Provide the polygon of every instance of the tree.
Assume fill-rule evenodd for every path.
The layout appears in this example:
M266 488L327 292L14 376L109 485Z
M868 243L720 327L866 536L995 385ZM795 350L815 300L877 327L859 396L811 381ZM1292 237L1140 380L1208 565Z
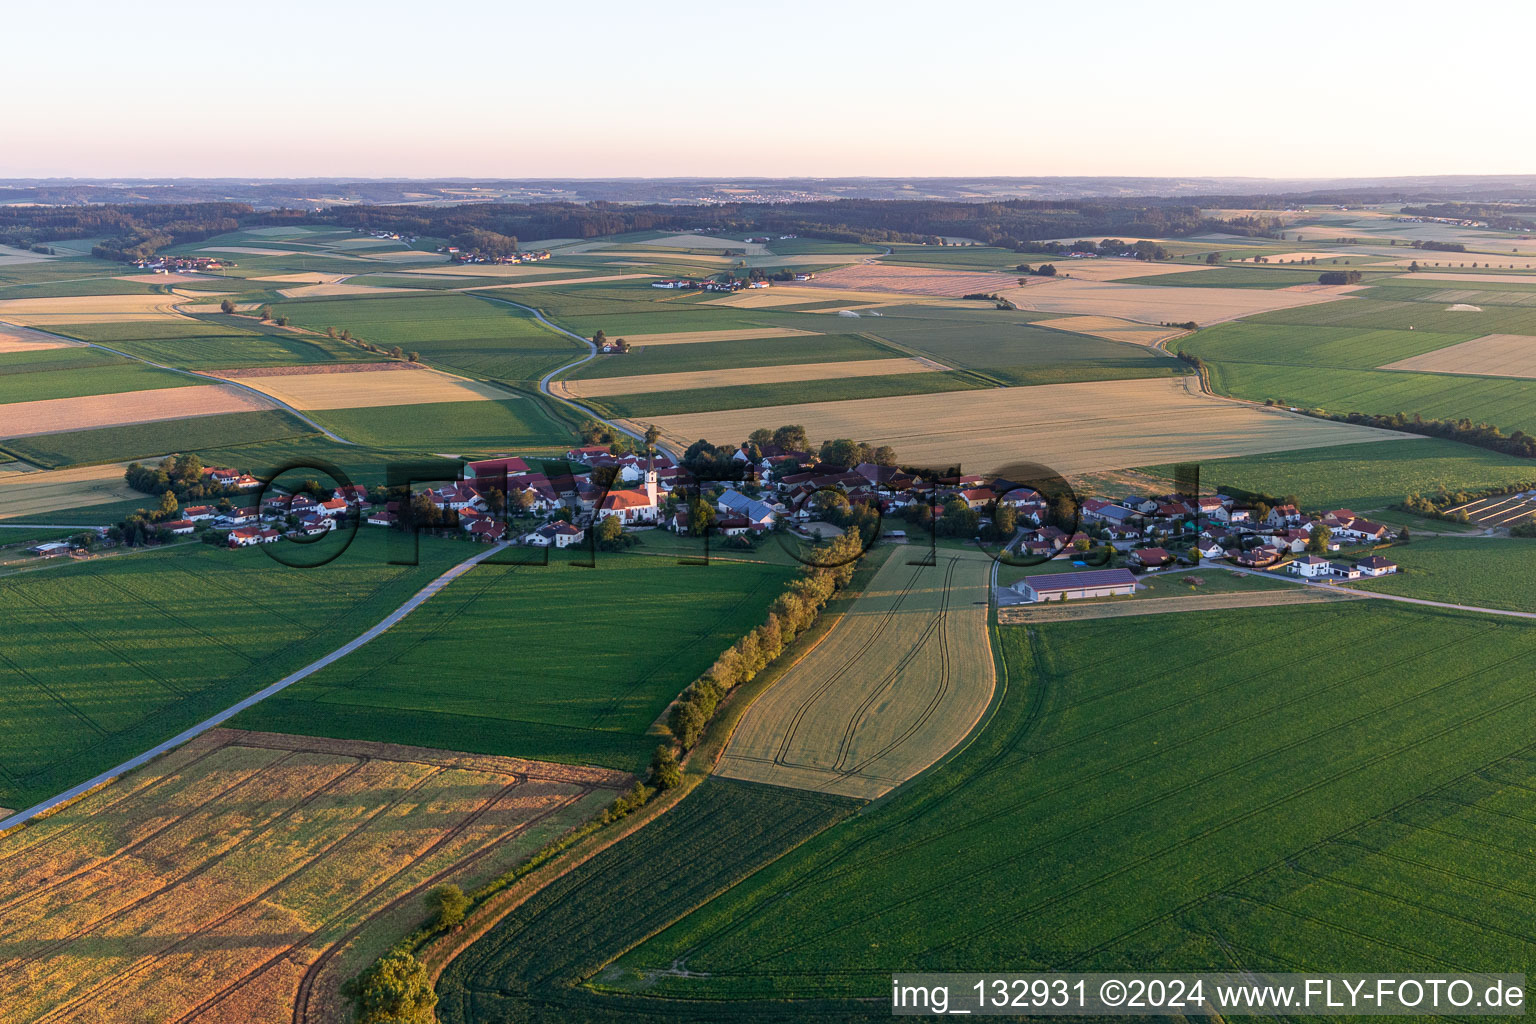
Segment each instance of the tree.
M162 494L157 515L162 519L168 519L176 515L179 511L179 503L174 491L168 490Z
M220 309L223 314L233 314L235 311L235 303L230 298L224 298L220 303Z
M446 884L433 889L429 894L427 899L429 907L435 911L435 927L442 931L454 927L462 922L470 906L471 901L457 884Z
M267 321L272 319L272 308L268 305L263 305L260 310L260 320Z
M601 519L595 528L594 535L598 544L605 549L611 549L619 544L623 535L623 529L622 524L618 516L608 516Z
M337 329L333 326L329 326L327 329L327 337L331 339L337 339Z
M651 782L658 790L665 791L676 787L682 780L682 770L672 746L665 744L657 746L651 762Z
M1214 252L1206 254L1205 262L1209 265L1214 265L1218 263L1220 258L1218 253Z
M437 999L425 968L409 951L395 949L385 954L359 977L343 986L343 993L354 1000L357 1024L436 1024L434 1010Z
M774 432L766 428L757 428L748 436L748 443L755 444L760 448L774 442Z
M800 425L786 425L778 428L774 431L772 441L776 446L785 451L806 451L811 446L804 427Z
M1012 504L998 504L994 513L994 527L1000 540L1006 540L1012 537L1017 528L1017 509Z
M416 363L420 361L419 353L415 351L411 351L406 354L406 357L409 362Z
M644 439L648 452L654 449L661 435L660 429L653 424L649 424L644 433Z
M869 460L877 465L888 467L893 467L897 465L896 454L893 448L887 445L883 445L874 449Z
M1319 524L1314 527L1307 544L1307 551L1316 554L1327 553L1331 540L1331 529L1325 525Z
M592 343L600 349L606 342L606 335L603 330L599 330L592 336Z
M1399 532L1396 539L1396 543L1400 545L1406 545L1410 543L1411 539L1409 530L1405 525Z
M715 507L700 497L695 497L688 502L688 529L691 536L697 537L704 536L706 532L715 522L717 517Z

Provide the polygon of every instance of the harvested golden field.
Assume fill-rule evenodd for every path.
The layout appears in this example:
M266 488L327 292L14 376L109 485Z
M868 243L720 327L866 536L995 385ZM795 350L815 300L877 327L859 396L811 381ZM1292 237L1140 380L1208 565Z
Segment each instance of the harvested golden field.
M655 417L653 421L667 439L682 448L703 437L717 444L738 443L759 427L801 423L813 440L847 438L893 447L902 463L943 467L960 461L970 471L987 473L1015 462L1034 461L1068 474L1363 442L1403 439L1409 435L1317 419L1204 395L1193 377L1062 384L803 404Z
M994 664L987 634L988 596L991 560L983 551L940 550L935 565L912 565L927 552L918 546L892 548L865 591L819 643L749 707L734 731L715 772L729 777L869 799L878 797L937 761L966 737L985 711L994 689Z
M949 368L929 359L907 357L735 368L604 378L593 378L557 382L568 397L580 398L648 392L660 392L756 384L917 373L944 370Z
M1078 280L1105 281L1183 273L1206 269L1203 265L1162 263L1130 259L1101 258L1092 260L1060 260L1053 263L1061 273Z
M626 335L626 340L636 347L644 346L701 343L723 341L783 338L815 335L817 332L775 327L685 332L668 332L648 334Z
M82 343L0 322L0 354L70 347L76 347Z
M1364 257L1359 254L1352 253L1307 251L1278 254L1262 257L1250 257L1234 261L1238 263L1254 264L1262 261L1268 264L1293 263L1313 259L1329 261L1342 258L1353 258L1355 263L1360 263Z
M55 511L145 497L127 487L124 477L127 462L44 471L8 472L0 475L0 519L41 516Z
M292 250L286 250L275 248L231 246L202 247L198 252L227 253L232 253L259 256L280 256L313 255Z
M163 284L175 284L200 282L216 279L217 275L178 272L156 273L145 273L117 276L116 280L140 283Z
M543 843L593 814L628 778L621 773L438 750L220 729L211 731L147 766L0 840L0 977L7 1020L36 1022L167 1021L233 1024L344 1019L338 986L423 917L425 892L447 880L471 885L507 870Z
M1017 287L1017 276L997 273L932 269L894 265L861 263L818 273L815 279L795 287L838 289L852 291L872 291L957 298L970 293L990 293L1009 287Z
M1103 316L1076 316L1032 322L1032 326L1052 328L1099 337L1109 340L1149 346L1184 333L1179 329L1151 326Z
M212 384L79 397L0 404L0 439L204 416L226 413L257 411L273 408L272 404L255 395L232 387Z
M221 303L207 302L205 303L195 303L183 305L181 309L187 313L209 314L222 312ZM257 311L264 303L254 302L235 303L235 311L243 313Z
M1261 312L1332 300L1333 294L1299 292L1282 289L1227 288L1211 287L1186 288L1099 282L1058 278L1025 288L1004 289L1001 294L1023 310L1069 314L1100 315L1158 324L1194 321L1202 326Z
M1416 272L1410 275L1404 275L1408 280L1423 281L1468 283L1474 287L1480 282L1499 283L1515 283L1536 286L1536 274L1504 274L1471 272L1461 273Z
M1471 375L1536 378L1536 336L1493 334L1383 365L1380 369Z
M173 307L184 300L174 295L131 295L69 296L0 300L0 319L19 325L44 326L73 323L102 323L165 319L184 319Z
M1353 292L1370 286L1364 284L1346 285L1327 285L1319 283L1312 283L1286 286L1278 290L1283 292L1325 295L1346 295Z
M676 234L655 239L647 240L638 244L663 248L675 248L724 249L739 250L748 255L769 255L768 249L761 243L749 243L738 239L724 238L695 234Z
M330 284L338 283L354 275L334 273L312 272L295 272L282 274L252 278L253 281L287 283Z
M751 309L815 303L840 303L842 308L871 308L898 305L920 305L941 308L978 309L991 307L976 301L918 295L903 295L891 292L820 289L799 285L737 291L717 299L705 300L704 305ZM833 308L814 312L837 312Z
M331 372L324 370L266 375L254 375L235 372L221 374L300 410L346 409L473 401L505 400L514 396L502 389L427 369L399 370L370 367L361 371Z
M1450 253L1425 250L1416 255L1393 258L1371 264L1372 268L1407 267L1415 262L1426 271L1432 271L1436 268L1459 267L1486 270L1519 269L1536 269L1536 256L1505 253L1491 255L1486 253ZM1415 280L1420 273L1414 273Z

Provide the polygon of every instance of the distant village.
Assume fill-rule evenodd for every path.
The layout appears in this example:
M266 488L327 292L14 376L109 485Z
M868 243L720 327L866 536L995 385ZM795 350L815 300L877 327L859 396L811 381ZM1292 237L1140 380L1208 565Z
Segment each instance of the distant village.
M139 270L155 273L206 273L239 266L235 261L216 258L204 257L158 255L133 261L132 266Z

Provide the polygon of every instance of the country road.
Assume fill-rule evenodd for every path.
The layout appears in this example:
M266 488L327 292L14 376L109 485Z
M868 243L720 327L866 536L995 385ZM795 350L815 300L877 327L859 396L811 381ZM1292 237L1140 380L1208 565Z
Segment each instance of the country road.
M1202 560L1201 567L1223 570L1277 580L1316 590L1335 592L1348 592L1360 597L1398 602L1445 609L1519 618L1536 619L1536 612L1532 612L1474 606L1443 602L1365 590L1346 585L1312 582L1295 577Z
M65 791L0 821L0 833L64 804L223 723L236 715L353 652L385 632L465 572L507 546L505 542L492 545L441 574L370 629L328 654L197 724L118 765Z

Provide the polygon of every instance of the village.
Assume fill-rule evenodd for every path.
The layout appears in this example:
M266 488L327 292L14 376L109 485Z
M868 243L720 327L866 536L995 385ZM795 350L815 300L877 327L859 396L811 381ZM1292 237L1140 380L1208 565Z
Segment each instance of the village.
M145 528L158 543L193 536L234 548L319 538L345 525L433 531L478 542L561 549L585 543L609 549L626 546L648 530L722 539L729 546L752 549L766 534L781 530L811 545L852 530L893 543L929 533L947 543L987 544L1003 564L1038 565L1061 560L1071 571L1031 575L1011 587L1026 602L1132 596L1139 577L1182 567L1225 567L1238 572L1286 575L1303 583L1338 584L1395 573L1399 567L1375 549L1406 540L1407 530L1372 521L1344 508L1308 514L1291 503L1267 504L1223 494L1200 496L1048 497L1024 485L974 474L933 479L896 467L888 449L844 467L807 451L751 440L733 450L727 465L700 478L665 453L627 450L624 444L580 446L554 461L511 456L463 462L461 478L432 489L411 491L346 484L332 489L271 487L252 475L227 467L201 467L206 493L220 497L185 506L165 500ZM29 550L40 557L77 556L122 542L121 527L99 528L94 539L44 542ZM850 442L831 442L844 453L873 454Z

